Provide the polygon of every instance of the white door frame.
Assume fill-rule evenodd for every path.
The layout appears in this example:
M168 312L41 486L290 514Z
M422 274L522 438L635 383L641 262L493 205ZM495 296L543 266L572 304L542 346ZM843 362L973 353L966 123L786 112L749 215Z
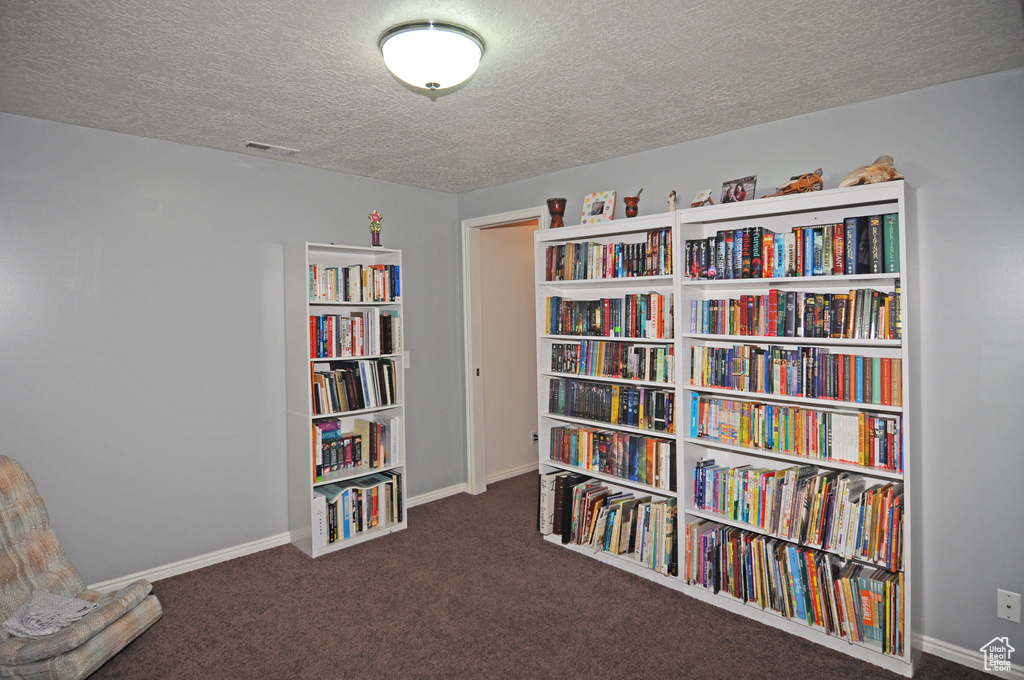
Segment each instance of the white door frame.
M462 239L464 327L464 339L465 355L464 360L467 436L467 485L471 494L478 494L486 491L486 454L484 441L483 414L483 392L479 378L479 369L482 363L481 314L479 295L480 273L479 269L480 249L480 229L533 220L538 220L538 229L549 229L550 217L545 205L461 221Z

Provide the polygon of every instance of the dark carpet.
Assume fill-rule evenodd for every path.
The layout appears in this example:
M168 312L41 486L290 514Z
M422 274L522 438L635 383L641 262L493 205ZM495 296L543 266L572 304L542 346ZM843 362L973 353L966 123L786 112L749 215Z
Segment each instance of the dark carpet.
M159 581L154 588L164 607L164 618L91 676L95 680L134 679L250 678L293 679L318 678L792 678L896 678L900 676L718 608L544 541L536 530L536 473L493 484L479 497L462 494L410 509L409 529L313 560L287 545ZM987 674L924 654L916 678L990 678Z

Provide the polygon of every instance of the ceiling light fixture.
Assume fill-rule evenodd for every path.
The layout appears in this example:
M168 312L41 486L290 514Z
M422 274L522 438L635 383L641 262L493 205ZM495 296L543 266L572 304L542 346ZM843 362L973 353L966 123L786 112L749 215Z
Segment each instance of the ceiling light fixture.
M381 35L378 44L386 66L396 77L416 88L431 91L451 88L469 79L476 71L484 51L484 44L481 37L469 29L453 24L436 21L416 21L401 24L390 28Z

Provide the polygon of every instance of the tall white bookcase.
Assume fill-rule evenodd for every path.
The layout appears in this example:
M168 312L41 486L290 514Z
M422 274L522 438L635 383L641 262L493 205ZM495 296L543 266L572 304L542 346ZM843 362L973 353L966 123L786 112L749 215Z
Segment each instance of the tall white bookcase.
M910 417L911 373L915 365L907 339L913 332L907 301L914 299L907 276L907 219L902 181L679 210L674 213L536 233L538 359L539 461L541 474L562 471L582 473L616 490L674 499L678 506L677 544L678 576L659 574L631 556L575 545L565 546L655 581L703 601L778 628L909 677L914 670L911 535L914 450ZM675 443L676 491L666 490L552 459L551 430L571 420L551 411L552 345L563 340L579 341L580 337L562 338L548 333L549 299L554 296L582 299L656 290L672 296L675 317L672 338L676 370L667 388L675 391L676 431L662 435ZM851 562L901 583L902 653L887 653L875 642L851 642L844 633L834 634L795 615L791 617L686 578L687 526L706 522L814 555L826 551L838 570ZM901 486L903 502L902 531L897 564L891 571L871 559L842 556L842 550L780 537L752 521L737 519L695 503L695 469L709 460L725 471L740 469L766 473L812 465L825 474L863 480L865 487ZM847 218L897 215L899 251L897 272L734 279L696 280L686 277L686 243L727 231L755 227L781 235L796 228L843 224ZM900 405L822 398L742 390L704 385L691 362L695 348L751 347L766 351L769 346L785 350L863 356L869 366L875 357L901 363ZM706 301L795 292L840 295L856 290L876 291L894 297L899 287L901 339L762 336L704 332L692 310L703 310ZM847 463L848 451L840 453L838 443L824 453L789 453L757 443L728 443L705 436L695 422L701 398L785 409L793 407L821 414L847 423L877 416L880 422L899 422L901 465ZM648 231L668 225L672 227L673 272L665 277L569 281L547 281L547 248L570 242L642 241ZM581 421L581 425L615 429L619 427ZM561 545L560 536L552 534L544 538ZM593 382L600 378L573 376Z
M292 543L312 558L405 528L405 466L404 345L400 250L311 243L298 243L285 248L285 263L289 525ZM359 433L359 461L357 465L350 446L347 461L343 442L335 454L325 452L322 431L334 429L342 441L352 443ZM360 394L333 398L325 392L345 390L337 379L331 387L327 373L351 372ZM330 507L326 499L338 488L349 490ZM346 510L350 513L348 537L344 529ZM367 429L383 423L371 439ZM328 531L332 517L338 526L336 533Z
M679 493L669 488L669 466L660 466L657 474L635 469L631 482L624 447L652 443L659 455L677 446L676 434L667 424L671 415L662 409L679 406L677 369L674 365L678 322L673 304L678 286L671 256L677 218L675 212L540 231L535 233L535 272L537 289L539 454L540 473L559 471L583 473L615 491L627 491L659 501L678 498ZM565 436L594 432L616 440L605 445L618 448L617 464L598 469L565 450ZM603 395L605 409L639 397L640 390L657 398L663 405L655 408L656 417L642 423L626 417L626 408L610 420L596 412L589 393ZM655 572L633 557L570 543L565 546L638 574L653 577ZM634 357L620 361L628 366L643 357L648 365L656 368L639 375L633 369L618 375L599 366L609 353ZM557 358L564 352L586 352L591 358L578 367L560 364ZM573 395L565 406L551 403L552 384L565 385ZM653 254L645 270L637 271L642 252ZM562 545L559 535L549 534L545 539ZM593 330L593 323L603 323L609 330ZM552 266L561 270L561 275L549 276ZM632 408L639 417L638 404ZM634 468L644 467L636 460Z

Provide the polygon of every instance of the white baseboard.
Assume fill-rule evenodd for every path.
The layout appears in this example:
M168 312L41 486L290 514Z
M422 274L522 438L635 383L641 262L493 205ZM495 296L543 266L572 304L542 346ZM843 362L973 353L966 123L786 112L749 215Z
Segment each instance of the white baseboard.
M489 484L520 475L532 471L538 470L539 465L537 461L517 468L487 476L486 483Z
M461 483L449 487L424 494L409 497L406 504L407 509L413 507L445 498L460 493L469 493L469 488L468 483Z
M144 579L153 582L236 558L287 544L291 541L289 531L277 535L175 562L170 564L139 572L120 578L89 585L88 588L106 592L119 590L137 580ZM468 493L468 484L462 483L443 489L409 498L405 507L409 508L460 493Z
M115 591L139 579L146 579L151 582L177 575L239 557L287 544L290 540L290 532L285 532L277 535L175 562L170 564L139 572L117 579L102 582L88 586L89 588L102 591Z
M922 651L960 664L975 669L984 671L984 656L980 649L976 650L963 648L931 637L915 634L914 639L914 646ZM1024 679L1024 666L1013 663L1009 672L989 672L995 677L1017 680Z

